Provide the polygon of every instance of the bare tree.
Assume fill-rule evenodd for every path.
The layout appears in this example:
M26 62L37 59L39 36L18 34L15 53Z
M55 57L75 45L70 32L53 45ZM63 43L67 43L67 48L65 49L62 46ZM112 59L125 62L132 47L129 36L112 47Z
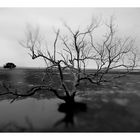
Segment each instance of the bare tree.
M106 75L114 69L122 68L126 70L123 75L118 75L112 78L117 78L126 74L133 70L136 65L137 56L134 49L134 40L129 37L129 38L124 39L117 37L115 24L113 22L113 18L111 18L109 24L104 24L107 28L107 32L104 37L100 42L96 43L94 36L95 30L100 26L100 21L93 19L90 25L85 28L84 30L80 29L74 31L66 24L63 25L67 30L69 34L63 35L58 29L55 33L55 36L50 50L42 38L39 28L31 28L33 27L27 28L24 40L19 42L22 46L30 50L30 55L32 59L43 58L43 59L47 65L46 68L46 72L43 78L44 82L44 85L39 85L29 90L27 94L20 94L16 91L12 92L6 87L7 92L1 95L9 93L15 95L15 99L20 96L25 97L34 95L38 90L47 90L53 92L58 98L63 100L67 103L73 103L75 102L74 98L78 91L78 87L82 81L87 80L94 84L99 84L102 82L108 81L109 79ZM87 63L92 61L95 62L97 67L92 73L88 73L86 69ZM68 85L66 78L68 73L71 77L71 81ZM69 84L73 84L71 88L69 88Z
M83 78L84 74L85 76L85 72L86 60L87 60L91 58L90 53L91 48L89 43L86 39L91 32L92 32L98 27L99 23L94 21L83 31L78 30L74 32L70 27L65 24L66 29L68 30L72 38L73 39L69 40L68 36L64 36L60 35L60 31L58 29L56 32L56 36L55 36L53 44L52 43L53 48L53 52L52 52L48 49L46 49L46 52L42 51L41 48L43 45L40 38L41 38L40 32L39 31L37 27L35 30L28 29L27 31L26 38L25 40L20 42L21 45L29 49L30 50L32 59L36 59L36 58L40 57L44 59L46 63L50 62L51 66L47 67L46 70L46 74L48 74L48 69L49 71L51 67L51 74L54 69L58 69L58 76L60 84L60 87L55 88L54 84L53 86L54 79L52 77L50 80L46 85L33 88L32 91L34 92L39 89L44 89L54 92L57 97L63 100L68 103L74 102L74 98L77 92L77 87L79 86L79 82L85 79L85 77ZM67 71L72 76L72 80L71 78L73 84L71 89L68 88L65 78L66 77L65 72ZM63 46L63 48L57 52L57 46L58 40ZM59 95L57 89L59 89L63 90L64 95Z

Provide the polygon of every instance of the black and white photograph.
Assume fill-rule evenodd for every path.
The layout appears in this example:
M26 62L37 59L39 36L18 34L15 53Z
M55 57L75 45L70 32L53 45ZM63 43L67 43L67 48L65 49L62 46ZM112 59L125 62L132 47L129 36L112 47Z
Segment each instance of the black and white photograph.
M90 132L94 133L99 132L140 132L140 39L140 8L130 7L129 8L121 7L72 7L0 7L0 132L77 132Z

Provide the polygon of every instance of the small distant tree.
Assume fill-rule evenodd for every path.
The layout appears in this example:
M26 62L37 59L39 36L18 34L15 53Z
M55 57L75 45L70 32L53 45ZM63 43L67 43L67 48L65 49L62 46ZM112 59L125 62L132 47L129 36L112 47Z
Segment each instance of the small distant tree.
M7 62L9 63L7 63L2 67L5 68L11 69L16 68L16 65L13 63Z

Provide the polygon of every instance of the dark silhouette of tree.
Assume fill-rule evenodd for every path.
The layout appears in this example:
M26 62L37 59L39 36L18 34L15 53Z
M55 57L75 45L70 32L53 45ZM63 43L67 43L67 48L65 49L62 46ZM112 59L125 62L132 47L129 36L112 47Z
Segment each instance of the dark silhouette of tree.
M11 69L16 68L16 65L13 63L9 62L7 63L2 67L5 68Z

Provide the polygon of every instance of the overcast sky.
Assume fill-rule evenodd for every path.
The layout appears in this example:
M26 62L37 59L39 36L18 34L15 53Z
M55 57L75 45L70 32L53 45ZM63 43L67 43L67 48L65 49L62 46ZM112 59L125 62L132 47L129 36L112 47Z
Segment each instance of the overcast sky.
M30 56L28 55L28 51L24 48L19 45L18 41L22 39L23 39L25 28L27 24L37 25L41 27L41 29L45 31L48 40L51 40L52 36L51 31L53 27L58 28L62 26L62 21L64 21L69 25L72 27L77 27L87 25L93 16L96 17L101 17L104 21L105 19L107 20L112 15L116 17L116 22L118 26L119 31L123 34L126 35L136 38L136 44L139 48L140 41L139 43L140 33L140 8L0 8L0 66L2 66L7 62L14 62L17 66L24 67L40 67L44 66L44 61L43 63L40 59L38 60L32 60Z

